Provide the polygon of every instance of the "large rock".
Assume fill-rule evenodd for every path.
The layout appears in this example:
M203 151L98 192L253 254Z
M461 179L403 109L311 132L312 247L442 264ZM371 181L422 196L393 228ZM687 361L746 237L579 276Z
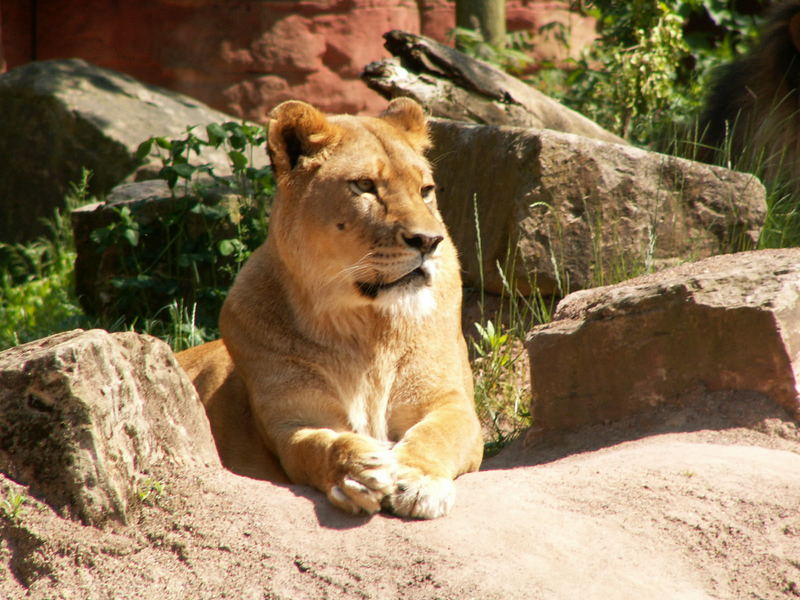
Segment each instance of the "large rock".
M35 58L76 57L130 74L140 80L191 95L214 107L252 120L262 120L268 111L283 99L303 99L331 112L376 112L384 106L383 100L358 79L364 64L386 56L381 34L396 27L444 41L455 24L453 0L329 0L306 3L214 0L117 0L112 3L101 0L49 0L36 5L35 34L32 30L30 1L6 2L3 7L3 37L7 40L6 57L12 68ZM569 50L576 59L584 45L594 38L594 19L569 10L569 2L545 0L510 0L507 4L508 31L529 30L535 35L534 57L555 61L566 53L564 46L537 34L539 27L555 20L568 24L571 33Z
M0 224L0 241L22 241L44 232L40 219L52 216L53 209L62 206L70 183L79 181L83 167L92 170L91 189L92 193L105 193L139 168L152 174L153 164L141 165L134 156L139 144L150 136L183 137L187 126L199 126L198 134L204 136L203 128L209 123L229 121L235 119L180 94L141 83L129 76L73 59L36 62L14 69L0 76ZM230 171L228 158L222 149L204 153L203 161L213 164L220 175Z
M204 410L190 381L176 363L168 346L157 339L132 333L110 333L100 330L75 330L0 352L0 471L17 482L30 487L31 493L62 513L96 525L109 520L126 521L131 506L148 477L156 478L165 468L219 466L219 461Z
M765 189L754 176L634 148L547 130L528 130L433 120L431 127L434 146L429 155L435 171L440 207L461 256L466 285L479 286L482 272L485 288L499 293L504 285L497 263L505 270L505 276L525 294L535 287L546 295L571 291L623 279L667 260L690 256L699 258L734 249L753 249L766 214ZM478 256L478 227L481 234L481 257Z
M536 327L527 339L530 359L533 421L540 430L566 430L623 418L664 403L689 401L703 390L734 390L759 392L773 399L793 415L800 419L800 248L751 252L721 256L683 265L616 285L577 292L562 299L551 323Z

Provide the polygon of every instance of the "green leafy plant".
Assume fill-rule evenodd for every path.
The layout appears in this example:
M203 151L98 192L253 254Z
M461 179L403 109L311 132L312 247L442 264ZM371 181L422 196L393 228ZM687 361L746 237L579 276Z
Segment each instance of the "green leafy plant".
M495 65L513 74L518 75L524 73L533 61L528 53L532 46L532 36L529 32L521 31L507 34L505 43L500 47L493 45L486 41L481 31L459 27L456 27L448 32L448 37L453 40L458 48L466 54L473 57Z
M180 139L153 137L142 142L137 152L138 158L156 157L162 162L159 176L165 180L171 192L169 200L134 203L115 208L116 217L108 224L93 231L90 236L101 259L100 271L112 274L108 281L101 283L103 296L112 299L99 309L106 318L120 318L125 325L138 331L147 331L171 339L178 349L217 337L217 315L229 287L242 264L267 235L269 206L275 189L270 169L253 167L255 152L263 152L266 133L263 127L233 122L207 125L205 140L198 137L191 126ZM232 175L219 176L210 163L200 162L206 149L221 149L227 153Z
M530 425L530 414L527 409L530 399L528 390L521 384L525 376L519 371L526 367L520 360L525 350L520 339L501 326L495 324L490 320L484 324L474 323L479 336L472 343L473 354L472 358L476 407L486 435L485 448L487 454L493 454L515 438L521 430Z
M612 131L636 143L664 150L675 142L702 105L714 68L745 50L757 34L758 21L751 15L743 14L731 8L731 3L720 0L636 0L624 3L611 0L592 0L583 6L583 11L597 20L599 37L578 59L568 59L559 63L541 63L528 79L532 84ZM569 32L560 24L548 23L540 29L540 35L559 25L558 35L568 46Z
M163 307L152 316L146 316L129 324L128 328L133 331L145 332L151 335L158 337L168 343L175 352L182 351L220 336L216 326L204 327L198 324L197 319L198 307L196 302L190 307L185 306L181 300L175 300L167 306Z
M76 255L69 215L74 208L90 201L88 190L91 173L84 169L81 181L71 185L64 210L56 209L51 219L46 222L50 235L25 244L0 244L0 250L4 255L6 268L0 274L0 350L48 335L53 332L75 328L85 325L85 317L74 293L74 266Z
M166 485L161 481L150 478L146 478L141 481L137 492L137 496L140 502L149 506L154 506L164 498L166 494Z
M16 522L21 516L21 510L26 501L25 495L21 493L18 493L11 489L7 489L5 498L0 499L0 510L5 518Z
M483 245L476 198L472 198L480 283L478 294L480 321L473 324L476 335L464 331L470 341L470 357L473 368L475 406L483 427L486 454L491 455L500 450L531 424L529 389L525 385L527 364L524 358L524 338L535 324L548 322L556 299L542 297L533 282L527 282L533 293L529 298L520 293L513 278L509 279L505 273L515 273L516 253L510 247L505 256L505 265L496 264L503 283L500 297L490 297L484 292Z
M194 134L194 127L188 127L183 138L170 140L162 136L149 138L140 144L136 153L137 159L143 160L154 153L163 161L159 177L165 180L174 194L177 185L182 179L184 186L184 193L188 193L191 182L198 175L206 175L217 183L231 188L246 197L265 202L275 191L270 167L257 168L253 166L255 149L261 150L266 140L266 130L261 126L245 123L227 122L209 124L206 128L207 140L203 140ZM233 173L232 179L217 175L210 163L195 164L191 162L192 152L197 157L201 157L205 147L215 148L223 147L226 151Z

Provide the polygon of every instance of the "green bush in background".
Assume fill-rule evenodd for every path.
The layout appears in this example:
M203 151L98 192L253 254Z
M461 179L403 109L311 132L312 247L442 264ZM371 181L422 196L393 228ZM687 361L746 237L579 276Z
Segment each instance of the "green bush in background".
M88 183L90 174L84 170L82 181L71 186L71 191L66 200L67 211L56 210L48 225L51 235L27 244L14 244L0 243L3 269L0 273L0 350L57 332L85 326L87 321L74 293L74 266L76 255L69 218L69 210L88 202Z
M190 127L183 138L171 140L158 136L142 142L138 153L140 160L154 152L162 161L159 176L167 182L173 198L155 210L146 203L117 208L114 221L91 232L90 238L104 262L113 261L112 302L87 316L75 292L75 247L69 213L73 209L95 199L87 197L89 172L73 188L65 211L57 211L50 223L51 236L28 244L0 244L5 267L0 275L0 349L75 327L101 327L112 331L133 330L162 337L178 350L218 337L217 316L227 290L243 262L268 234L269 210L275 186L270 169L252 167L254 152L263 153L266 131L258 126L230 122L208 125L204 141ZM190 164L192 155L201 157L204 147L226 148L233 176L220 177L208 163Z
M207 139L200 139L190 127L183 138L170 140L160 136L151 138L141 144L137 153L140 161L154 154L163 163L158 176L167 182L172 197L138 202L113 208L117 217L109 223L92 231L89 237L100 260L98 264L99 278L92 289L85 289L84 305L106 319L120 321L126 326L174 338L178 349L217 337L217 318L226 293L240 267L250 254L266 238L269 211L274 185L270 169L252 167L254 152L263 152L266 132L263 127L233 122L209 125L206 129ZM201 162L204 148L225 147L233 176L219 176L210 164ZM175 315L180 315L189 333L183 336L174 331Z
M739 13L725 0L634 0L630 2L616 2L612 0L593 0L585 5L585 12L598 20L599 38L578 60L570 59L560 64L546 63L529 79L531 83L613 132L640 145L663 151L672 146L677 134L676 123L682 125L683 135L690 135L690 122L697 114L708 90L714 68L746 50L757 35L759 20L752 15ZM559 24L549 24L543 28L569 45L569 33Z

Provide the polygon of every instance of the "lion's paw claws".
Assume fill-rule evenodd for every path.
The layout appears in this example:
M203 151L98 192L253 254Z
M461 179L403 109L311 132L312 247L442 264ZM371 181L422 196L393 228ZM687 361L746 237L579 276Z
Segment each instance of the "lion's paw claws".
M384 499L384 506L397 516L425 519L438 518L449 513L455 501L455 483L449 478L436 478L416 473L410 476L400 476L397 482L395 491Z

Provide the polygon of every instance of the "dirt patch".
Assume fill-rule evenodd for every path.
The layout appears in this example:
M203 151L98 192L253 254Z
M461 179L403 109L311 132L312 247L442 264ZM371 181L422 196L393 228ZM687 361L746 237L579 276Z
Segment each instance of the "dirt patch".
M407 521L384 515L358 518L339 513L315 490L251 480L213 469L152 474L165 485L160 497L141 502L129 526L111 525L101 530L65 519L29 496L16 518L2 518L0 553L0 598L172 599L435 598L448 599L491 598L791 598L800 595L800 442L796 425L776 406L759 395L708 394L683 408L657 411L646 418L544 439L531 435L485 463L485 470L458 479L458 499L452 515L435 521ZM27 490L3 478L4 497Z

